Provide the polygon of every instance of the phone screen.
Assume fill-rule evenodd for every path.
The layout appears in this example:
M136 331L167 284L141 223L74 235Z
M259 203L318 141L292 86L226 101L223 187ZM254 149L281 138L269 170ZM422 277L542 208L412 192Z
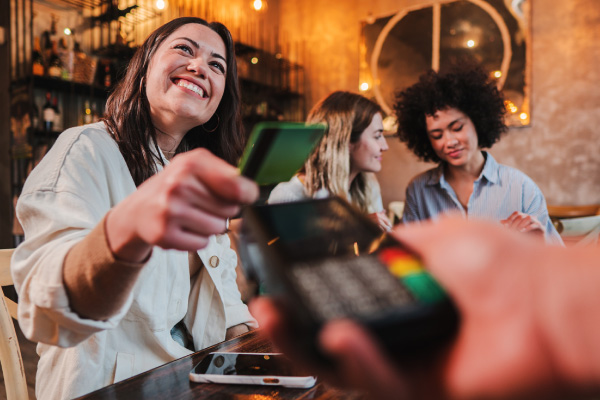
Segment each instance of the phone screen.
M208 355L194 368L193 373L198 374L221 375L265 376L307 376L295 367L293 363L281 354L254 354L232 353L212 353Z

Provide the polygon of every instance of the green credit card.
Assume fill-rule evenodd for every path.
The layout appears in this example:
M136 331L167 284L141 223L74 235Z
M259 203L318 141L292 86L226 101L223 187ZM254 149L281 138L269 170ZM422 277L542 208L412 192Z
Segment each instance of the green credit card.
M325 133L326 126L322 124L307 125L303 123L283 122L263 122L256 125L253 129L239 164L239 168L242 175L254 180L258 185L268 185L286 181L299 171Z

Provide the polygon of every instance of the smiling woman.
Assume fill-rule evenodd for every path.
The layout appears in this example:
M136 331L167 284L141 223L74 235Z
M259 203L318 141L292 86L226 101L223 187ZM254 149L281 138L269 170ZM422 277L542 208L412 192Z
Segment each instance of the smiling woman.
M252 202L259 192L255 184L241 177L234 166L243 145L240 112L240 99L232 38L225 26L195 18L179 18L155 30L134 55L127 72L108 100L105 120L65 131L27 180L17 206L17 215L25 230L25 241L14 253L13 272L19 296L19 321L27 338L40 343L36 393L38 398L49 399L73 398L147 370L246 331L256 323L241 300L235 279L236 256L225 233L227 219L237 214L241 204Z
M445 73L429 72L421 76L419 82L398 94L395 109L398 120L398 135L421 160L439 162L438 167L425 172L412 179L407 188L403 220L407 222L438 218L447 213L460 213L464 216L494 220L510 228L544 237L548 243L563 244L550 219L543 194L534 182L520 171L497 163L492 155L482 149L491 147L506 129L504 122L505 109L503 96L482 68L473 65L469 68L455 68Z
M380 171L383 152L389 149L383 134L382 112L379 105L358 94L347 92L337 91L332 93L313 107L307 119L308 124L322 123L327 125L326 133L320 143L304 165L301 171L288 182L282 183L274 188L268 200L269 203L287 202L325 195L337 195L347 199L358 208L367 214L385 230L391 229L391 224L383 208L378 182L372 173Z

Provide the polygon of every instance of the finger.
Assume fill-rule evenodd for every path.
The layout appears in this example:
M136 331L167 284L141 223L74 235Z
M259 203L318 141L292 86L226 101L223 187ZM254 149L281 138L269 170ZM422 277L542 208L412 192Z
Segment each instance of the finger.
M177 223L184 230L189 233L201 236L208 236L225 232L227 228L227 219L217 216L211 214L199 209L189 208L187 212L183 215L174 219L174 223Z
M163 239L155 244L165 249L175 249L185 251L195 251L203 248L208 245L208 237L190 233L180 229L172 229Z
M263 296L255 297L250 303L249 308L251 313L258 321L261 332L271 339L275 346L288 355L294 354L294 349L298 346L295 346L292 339L294 335L290 332L283 313L282 315L273 301L267 297Z
M515 211L505 220L509 223L511 223L521 215L520 212L516 211Z
M527 215L523 215L520 220L514 224L514 228L520 231L521 231L533 223L535 222Z
M380 219L382 222L386 227L391 228L393 225L389 218L387 217L386 213L382 211L382 212L379 213Z
M196 149L184 154L186 157L179 157L179 163L185 163L188 168L208 187L210 191L225 200L228 200L232 202L246 204L251 203L257 199L259 193L258 186L250 180L241 176L239 170L218 157L215 156L206 149ZM178 162L175 158L173 163Z
M406 387L397 368L385 357L379 347L369 334L356 324L347 320L342 320L328 323L320 334L320 343L324 351L335 360L337 365L340 370L336 375L344 377L347 384L367 391L376 398L393 398L397 399L408 398Z
M208 213L223 218L229 218L238 214L240 208L238 204L227 201L217 197L204 185L196 179L187 179L186 182L180 182L181 187L176 188L171 195L174 196L179 197L193 207L203 210Z

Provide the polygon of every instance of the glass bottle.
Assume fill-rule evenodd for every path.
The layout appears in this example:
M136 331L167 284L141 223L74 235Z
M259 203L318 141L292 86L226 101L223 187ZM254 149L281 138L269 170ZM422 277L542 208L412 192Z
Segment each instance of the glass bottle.
M104 70L104 79L103 81L104 87L109 88L110 88L112 84L112 80L111 73L110 64L106 64Z
M34 75L43 76L44 74L44 60L41 51L40 42L40 38L36 36L34 39L34 42L32 58L32 71Z
M44 131L47 133L52 133L55 119L55 110L52 104L51 99L51 93L47 91L46 96L46 101L42 109L42 115L44 127Z
M58 104L58 96L53 97L53 101L52 105L54 109L55 113L54 124L53 129L58 132L62 132L63 128L63 119Z
M58 54L57 49L57 45L56 41L52 41L52 51L48 63L48 75L52 77L58 77L58 78L62 77L63 69L63 64Z

